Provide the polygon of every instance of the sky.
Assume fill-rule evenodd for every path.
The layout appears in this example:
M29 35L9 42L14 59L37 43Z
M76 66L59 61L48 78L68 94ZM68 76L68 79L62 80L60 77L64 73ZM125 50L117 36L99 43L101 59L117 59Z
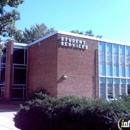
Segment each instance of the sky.
M19 6L17 10L20 12L21 16L21 20L16 22L16 27L19 29L24 30L24 28L28 28L28 29L32 26L36 24L40 24L44 23L48 28L52 28L52 26L55 30L59 30L69 32L72 30L77 30L85 32L86 31L91 29L92 30L94 35L102 35L103 39L107 39L117 41L123 42L130 43L130 0L26 0L23 4Z

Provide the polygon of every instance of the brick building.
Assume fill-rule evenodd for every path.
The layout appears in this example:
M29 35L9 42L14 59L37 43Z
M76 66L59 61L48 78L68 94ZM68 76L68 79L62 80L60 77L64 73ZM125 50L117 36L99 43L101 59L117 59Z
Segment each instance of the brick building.
M3 50L4 54L1 58L0 65L0 96L14 101L21 100L25 100L28 93L39 88L43 87L49 92L51 96L58 97L68 95L72 95L80 97L97 98L103 98L107 99L109 98L116 97L124 93L129 94L130 92L130 45L125 43L121 43L92 37L59 31L58 31L45 37L27 45L28 44L15 43L11 41L5 44L6 48Z

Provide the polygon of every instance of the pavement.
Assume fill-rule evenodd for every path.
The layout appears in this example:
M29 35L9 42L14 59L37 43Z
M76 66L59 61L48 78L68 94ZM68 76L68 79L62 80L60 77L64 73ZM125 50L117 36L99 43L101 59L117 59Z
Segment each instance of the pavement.
M14 121L13 120L14 116L16 113L16 111L6 110L4 110L0 109L0 130L19 130L21 129L17 129L14 125Z

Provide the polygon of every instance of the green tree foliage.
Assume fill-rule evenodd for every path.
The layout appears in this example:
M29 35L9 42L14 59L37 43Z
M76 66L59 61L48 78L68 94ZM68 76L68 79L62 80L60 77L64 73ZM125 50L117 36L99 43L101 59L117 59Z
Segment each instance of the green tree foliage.
M94 37L94 35L92 31L93 30L89 30L84 33L84 32L77 30L73 30L70 32L77 34L79 34L89 36ZM95 37L99 38L102 38L102 35L98 35Z
M0 58L3 54L3 50L5 47L0 38Z
M72 30L71 33L79 34L83 35L83 32L78 30Z
M102 99L92 100L86 100L85 98L79 99L80 98L69 96L71 97L56 98L52 98L49 96L45 94L39 93L37 93L35 99L28 101L25 105L21 105L21 106L18 112L15 116L14 120L15 122L15 126L21 129L22 130L118 130L117 125L117 123L120 118L129 119L130 119L130 98L126 97L123 98L118 100L115 100L111 103L107 102L107 101Z
M17 7L25 1L23 0L0 0L0 35L6 37L4 36L9 36L10 38L15 31L16 30L15 25L15 21L19 20L20 18L20 13L17 11L16 10Z
M90 36L92 36L93 38L94 34L93 35L92 30L89 30L85 32L85 35Z
M16 42L23 43L30 43L43 37L47 35L52 33L53 31L54 33L54 28L52 28L48 29L46 25L43 23L42 24L38 25L40 24L37 24L33 26L32 25L30 29L25 28L25 30L23 31L19 30L15 31L17 32L13 34L13 38L14 38Z
M42 87L40 87L36 89L35 90L30 92L28 95L27 100L32 100L36 98L37 98L37 94L35 93L40 93L40 91L43 95L44 94L50 95L49 91L48 93L47 90ZM39 98L39 97L38 96L38 98Z

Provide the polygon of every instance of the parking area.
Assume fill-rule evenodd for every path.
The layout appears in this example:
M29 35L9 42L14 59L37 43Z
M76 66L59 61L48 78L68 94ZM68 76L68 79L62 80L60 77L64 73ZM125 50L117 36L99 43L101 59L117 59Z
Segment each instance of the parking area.
M18 129L14 126L14 121L13 120L14 116L16 113L16 111L6 110L2 109L4 110L0 109L0 130L20 130Z

